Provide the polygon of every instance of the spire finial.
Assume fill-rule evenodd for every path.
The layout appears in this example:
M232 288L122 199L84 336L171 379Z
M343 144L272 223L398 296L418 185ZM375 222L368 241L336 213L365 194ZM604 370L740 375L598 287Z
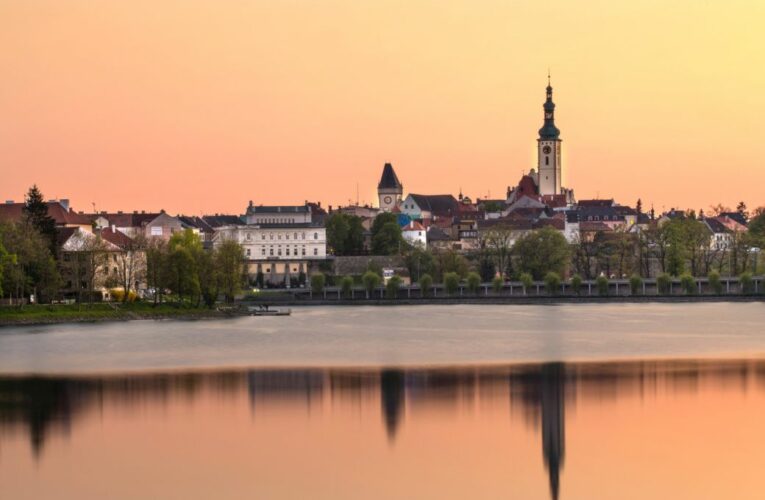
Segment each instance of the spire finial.
M551 84L551 76L550 69L548 66L548 86L552 85Z

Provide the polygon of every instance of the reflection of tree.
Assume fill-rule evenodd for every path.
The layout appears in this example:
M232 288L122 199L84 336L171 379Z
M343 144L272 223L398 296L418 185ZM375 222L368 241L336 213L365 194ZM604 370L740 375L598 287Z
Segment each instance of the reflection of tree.
M387 433L389 440L393 441L403 413L405 390L405 386L404 382L405 378L404 372L400 370L382 370L380 377L380 387L383 416Z

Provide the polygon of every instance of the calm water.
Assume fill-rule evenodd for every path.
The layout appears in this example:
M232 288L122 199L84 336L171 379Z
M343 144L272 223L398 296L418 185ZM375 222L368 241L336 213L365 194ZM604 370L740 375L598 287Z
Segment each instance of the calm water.
M0 498L517 498L522 499L763 498L760 479L765 456L765 353L764 304L644 305L542 307L300 308L289 318L250 318L210 322L137 322L0 330Z

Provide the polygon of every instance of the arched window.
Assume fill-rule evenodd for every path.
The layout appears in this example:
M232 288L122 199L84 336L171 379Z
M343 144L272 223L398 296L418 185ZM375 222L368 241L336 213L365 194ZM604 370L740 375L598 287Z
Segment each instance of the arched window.
M549 165L549 158L547 155L545 158L545 165Z

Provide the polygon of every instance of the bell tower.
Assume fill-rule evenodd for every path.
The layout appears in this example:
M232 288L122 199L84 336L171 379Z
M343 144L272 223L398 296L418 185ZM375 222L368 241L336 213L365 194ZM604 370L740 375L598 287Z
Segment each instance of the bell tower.
M401 200L403 191L403 187L390 163L385 163L378 187L378 194L379 208L385 212L390 212Z
M550 81L550 76L548 73L548 85L546 89L546 100L543 105L544 115L544 126L539 130L538 147L538 182L540 195L551 195L564 194L562 188L561 147L560 130L555 126L554 119L555 104L552 99L553 91Z

